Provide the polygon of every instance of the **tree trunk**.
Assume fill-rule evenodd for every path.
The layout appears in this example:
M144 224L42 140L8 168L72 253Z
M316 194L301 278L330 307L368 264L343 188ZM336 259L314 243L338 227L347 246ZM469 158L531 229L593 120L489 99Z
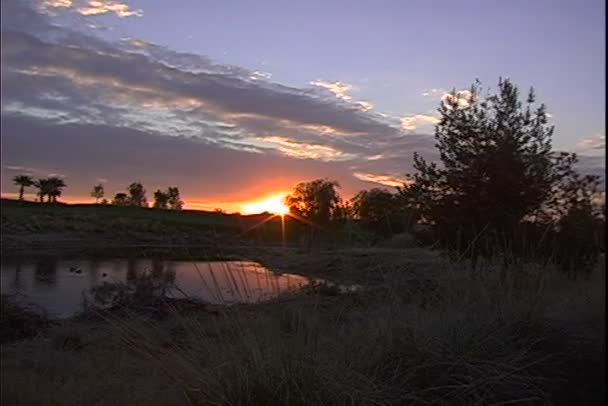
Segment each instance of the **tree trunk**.
M22 185L20 186L19 195L19 200L23 200L24 190L24 186Z

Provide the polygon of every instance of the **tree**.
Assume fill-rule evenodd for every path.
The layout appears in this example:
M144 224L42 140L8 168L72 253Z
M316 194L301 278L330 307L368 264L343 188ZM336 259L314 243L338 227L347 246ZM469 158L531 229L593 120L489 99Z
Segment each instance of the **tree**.
M18 175L13 178L13 180L14 184L20 186L19 191L19 200L23 200L24 198L24 189L27 187L33 186L35 183L31 177L32 176L24 175Z
M44 197L47 196L50 190L50 184L48 180L49 179L39 179L38 181L34 182L34 186L38 189L37 195L41 203L44 202Z
M51 177L47 179L48 183L48 189L47 193L49 202L57 203L57 199L62 193L62 189L66 187L64 180L58 177Z
M129 202L128 194L124 193L116 193L112 201L112 205L119 206L127 206Z
M316 232L318 228L328 229L332 222L337 223L344 210L340 207L341 199L337 191L339 184L335 181L331 181L327 179L319 179L309 182L304 182L297 185L292 194L285 197L285 204L289 209L291 214L298 219L303 220L308 224L308 251L312 251L312 244L315 239Z
M95 202L96 204L100 201L98 200L104 197L104 188L102 184L101 183L93 187L91 194L91 196L95 198Z
M285 204L289 207L290 212L319 226L325 226L329 224L332 218L336 213L336 209L341 201L341 199L336 189L339 188L338 182L325 179L318 179L313 181L300 183L295 187L294 192L285 198Z
M408 230L415 220L412 212L406 209L399 195L391 192L385 189L377 188L361 191L351 200L354 217L358 218L364 227L373 232L378 236L385 237L391 234L401 232Z
M127 188L129 195L128 204L132 206L143 207L148 207L147 200L145 194L146 192L143 186L140 182L135 182L131 184Z
M166 193L168 196L168 204L171 209L176 210L182 210L183 205L183 201L181 200L179 191L178 187L169 187L167 192Z
M161 190L157 190L154 194L154 201L153 206L154 208L167 209L168 207L169 196L168 193L162 192Z
M597 183L594 177L579 178L573 168L577 158L574 154L552 152L551 140L554 128L548 125L544 104L536 106L534 91L530 90L525 107L519 99L519 91L511 81L499 79L497 94L480 99L480 85L478 81L472 86L469 95L463 96L454 90L449 97L444 98L438 110L441 116L435 131L436 145L440 153L441 167L436 163L429 163L415 153L414 158L415 175L407 175L412 182L400 189L400 194L410 206L420 210L424 220L435 228L439 242L449 248L476 259L477 255L487 253L482 247L509 249L515 240L517 227L527 219L556 218L568 211L573 197Z
M50 177L48 178L40 179L33 184L40 190L36 193L39 196L40 202L44 202L44 197L47 196L47 202L56 202L58 197L62 194L62 189L67 186L64 181L64 180L58 177Z

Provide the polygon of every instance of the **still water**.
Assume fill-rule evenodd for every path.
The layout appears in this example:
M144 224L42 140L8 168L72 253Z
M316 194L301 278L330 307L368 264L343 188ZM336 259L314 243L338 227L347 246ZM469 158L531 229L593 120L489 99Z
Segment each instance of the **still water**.
M82 309L82 297L93 287L109 282L133 283L140 274L148 273L170 281L175 287L170 295L177 297L185 295L213 304L249 303L268 299L290 290L296 290L308 284L310 279L297 275L289 274L276 274L257 263L248 261L203 262L181 261L170 261L146 259L69 260L46 259L26 261L18 260L3 260L0 274L2 294L16 294L19 301L38 305L51 315L57 317L69 317Z

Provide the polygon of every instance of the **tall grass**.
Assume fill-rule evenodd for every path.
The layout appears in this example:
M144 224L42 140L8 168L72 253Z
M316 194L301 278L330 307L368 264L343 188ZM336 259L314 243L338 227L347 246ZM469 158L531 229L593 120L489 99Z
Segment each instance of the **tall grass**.
M155 317L128 306L120 313L99 312L106 324L74 323L55 334L60 338L78 336L78 350L52 346L58 340L20 343L4 349L2 384L2 404L104 405L109 404L156 405L405 405L604 404L605 304L605 268L599 268L587 278L572 280L556 270L536 265L521 265L505 274L502 259L483 263L475 272L464 264L437 263L433 269L412 272L378 263L374 286L341 295L324 285L313 285L296 295L290 293L264 303L223 306L208 306L185 310L169 299L164 302L167 317Z
M282 298L270 303L221 309L216 317L204 320L174 312L173 317L179 325L179 335L169 341L158 327L137 317L110 320L126 349L138 352L140 360L164 371L182 391L185 402L198 405L246 405L269 404L302 405L325 404L571 404L575 402L594 404L604 400L603 387L604 331L604 272L597 271L592 278L573 282L557 272L539 268L525 268L502 276L499 264L493 267L488 264L482 273L447 265L415 283L401 272L385 272L385 283L369 291L340 296L324 295L322 290L314 290L304 297Z

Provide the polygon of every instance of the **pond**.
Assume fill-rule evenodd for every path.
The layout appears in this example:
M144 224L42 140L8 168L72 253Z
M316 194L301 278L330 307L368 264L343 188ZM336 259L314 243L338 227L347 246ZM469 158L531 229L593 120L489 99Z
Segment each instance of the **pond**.
M2 294L16 294L17 300L39 306L52 316L61 318L70 317L82 309L83 294L87 294L91 288L101 285L105 282L119 282L131 284L142 274L147 273L169 282L175 286L171 295L177 297L185 295L208 303L217 304L250 303L269 299L287 291L296 290L310 283L309 279L299 275L275 273L255 262L247 261L202 262L186 261L171 261L151 259L63 260L46 258L37 260L3 259L0 273Z

